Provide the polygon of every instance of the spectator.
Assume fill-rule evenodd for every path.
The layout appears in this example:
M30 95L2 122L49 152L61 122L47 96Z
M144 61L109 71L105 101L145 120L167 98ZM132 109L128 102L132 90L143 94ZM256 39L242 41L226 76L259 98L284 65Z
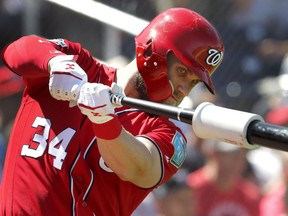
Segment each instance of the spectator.
M195 194L196 215L199 216L231 215L236 216L255 216L259 215L259 206L261 197L259 188L255 186L252 182L244 178L242 175L246 167L246 156L247 150L230 144L216 141L209 141L205 141L203 145L204 151L206 155L206 161L204 166L194 172L190 173L187 177L187 183L193 190Z
M187 175L186 169L180 169L175 176L166 183L159 188L154 191L156 208L159 216L191 216L195 215L194 212L193 192L187 184L185 180ZM191 202L192 199L192 204Z
M278 151L278 157L280 160L282 166L278 176L277 176L273 178L268 182L264 191L263 198L261 202L260 208L261 210L261 216L284 216L288 214L288 199L287 201L288 194L287 190L288 180L288 153L286 152L282 152Z
M286 152L275 151L275 154L278 158L280 162L280 168L277 176L276 175L267 182L264 189L264 195L263 199L261 203L261 216L271 216L269 215L278 216L284 216L288 214L288 190L287 192L288 184L288 153ZM274 124L284 126L288 126L288 105L283 105L275 108L268 112L266 116L266 122Z
M288 104L287 104L275 108L271 110L271 111L267 113L266 117L266 121L269 123L284 126L288 126Z

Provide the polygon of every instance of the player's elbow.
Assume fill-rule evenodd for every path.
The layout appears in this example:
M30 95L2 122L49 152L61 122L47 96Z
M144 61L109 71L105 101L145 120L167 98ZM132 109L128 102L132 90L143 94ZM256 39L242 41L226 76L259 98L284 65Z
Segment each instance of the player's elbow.
M118 175L121 180L130 182L139 187L146 188L151 188L158 184L161 178L162 174L162 169L157 166L153 165L153 163L146 162L146 166L140 167L135 168L133 171L125 173L118 174Z

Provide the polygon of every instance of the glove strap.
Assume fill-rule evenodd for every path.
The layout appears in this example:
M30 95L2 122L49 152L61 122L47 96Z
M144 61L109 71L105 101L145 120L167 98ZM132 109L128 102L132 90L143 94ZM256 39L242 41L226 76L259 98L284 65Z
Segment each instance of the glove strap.
M93 123L93 128L95 136L101 139L108 140L112 140L118 137L120 134L122 130L122 126L117 116L118 115L110 114L108 115L114 118L102 124L99 124Z

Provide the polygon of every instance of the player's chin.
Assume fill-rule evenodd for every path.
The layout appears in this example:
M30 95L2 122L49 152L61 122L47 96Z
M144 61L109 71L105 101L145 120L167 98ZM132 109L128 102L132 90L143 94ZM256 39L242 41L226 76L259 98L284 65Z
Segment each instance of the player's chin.
M170 96L168 99L163 102L165 104L174 106L178 106L181 102L183 99L183 97L181 98L173 96Z

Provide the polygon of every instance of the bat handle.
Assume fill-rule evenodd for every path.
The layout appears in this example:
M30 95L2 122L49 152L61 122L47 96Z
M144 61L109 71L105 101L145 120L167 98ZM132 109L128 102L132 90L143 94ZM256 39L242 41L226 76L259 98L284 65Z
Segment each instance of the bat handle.
M193 110L186 109L172 106L168 105L140 99L123 96L124 95L111 94L110 98L111 98L112 105L113 104L121 105L138 109L144 112L146 112L154 115L166 117L174 119L188 124L192 124L192 120L194 112Z
M110 94L110 99L112 104L119 105L124 105L123 102L123 100L124 96L120 94Z

